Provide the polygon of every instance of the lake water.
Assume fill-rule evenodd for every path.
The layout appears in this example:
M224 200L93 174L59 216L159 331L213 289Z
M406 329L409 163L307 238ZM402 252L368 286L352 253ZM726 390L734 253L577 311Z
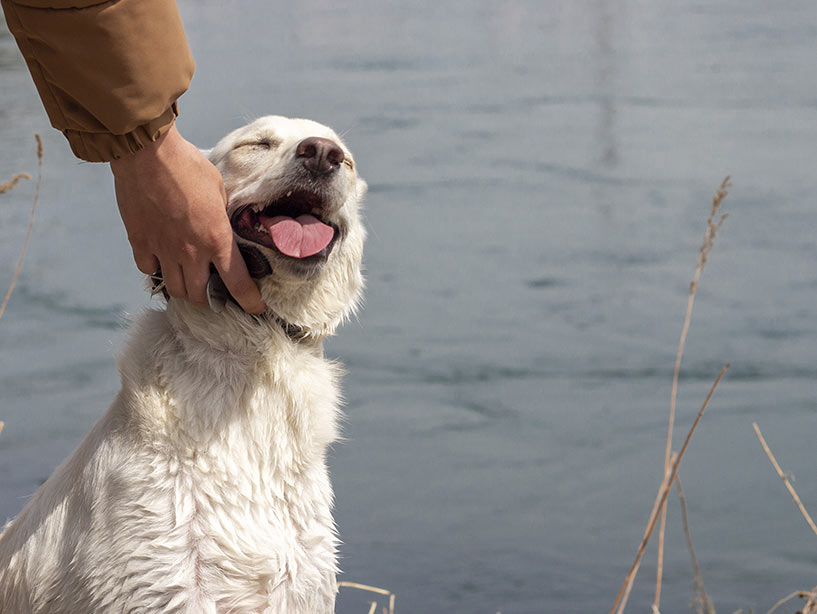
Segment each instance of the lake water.
M181 9L198 68L192 87L181 101L180 130L203 147L250 118L269 113L311 117L342 131L371 187L367 203L367 304L360 317L328 344L327 351L347 364L345 442L335 447L331 461L342 544L343 578L393 590L399 614L607 612L635 554L660 480L674 356L711 195L728 173L734 185L723 209L729 212L701 281L682 370L676 450L722 363L733 363L680 466L693 536L708 591L719 612L764 611L789 592L817 585L817 544L750 429L756 420L808 508L817 515L817 207L817 5L813 1L563 0L549 2L315 1L294 3L181 1ZM77 163L59 134L51 130L15 45L3 28L0 32L0 178L37 167L32 132L45 138L45 177L35 228L18 286L0 326L0 517L11 517L104 411L119 386L114 360L128 315L149 305L117 214L107 166ZM675 495L670 505L662 612L687 612L693 579ZM30 183L0 198L0 286L10 279L23 239L33 187ZM656 554L649 548L627 611L649 612ZM344 589L337 604L340 614L367 613L367 596Z

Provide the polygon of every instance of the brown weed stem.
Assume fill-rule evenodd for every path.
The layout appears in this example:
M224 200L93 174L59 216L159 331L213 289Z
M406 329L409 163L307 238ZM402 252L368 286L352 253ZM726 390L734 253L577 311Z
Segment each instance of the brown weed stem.
M2 317L17 282L28 246L33 228L35 212L39 199L42 176L42 171L43 153L42 140L39 134L35 133L35 137L37 144L38 168L38 174L35 191L30 213L28 225L22 249L11 282L0 307L0 317Z
M687 434L680 451L670 465L670 471L666 473L657 494L653 510L648 521L644 536L636 554L635 560L628 573L619 591L609 614L621 614L624 610L633 583L645 550L657 522L660 509L664 506L682 459L687 449L691 439L717 387L730 365L727 363L720 371L710 389Z
M779 476L784 482L801 513L812 530L817 536L817 527L796 492L790 481L781 468L765 440L757 424L753 423L753 428L763 448Z
M718 215L721 204L728 194L730 178L728 175L715 193L707 223L703 243L699 251L696 268L690 286L686 311L681 333L674 366L665 452L664 470L666 474L669 470L672 445L680 367L684 351L685 343L690 324L695 297L699 284L700 278L709 255L714 245L714 240L718 231L726 218L728 214ZM658 541L657 567L655 596L653 604L653 611L659 611L663 570L664 539L667 513L666 506L661 511L661 518Z
M714 606L706 592L699 564L696 555L689 526L686 502L682 487L680 476L677 476L675 482L679 497L684 532L690 554L694 576L693 600L692 602L696 609L696 614L715 614Z

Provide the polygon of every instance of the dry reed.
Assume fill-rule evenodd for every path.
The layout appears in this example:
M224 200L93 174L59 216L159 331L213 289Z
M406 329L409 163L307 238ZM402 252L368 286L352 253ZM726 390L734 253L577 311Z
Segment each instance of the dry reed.
M394 614L395 610L395 596L391 591L376 587L353 582L342 581L337 583L339 588L350 588L369 592L388 597L388 610L385 606L383 609L383 614ZM377 602L373 601L370 607L369 614L375 614L377 607Z
M781 468L765 440L757 424L753 423L753 428L763 448L779 476L784 482L804 518L809 525L813 532L817 535L817 527L800 499L790 481Z
M667 510L666 501L677 473L678 467L691 437L701 418L720 380L729 366L728 363L719 373L685 440L680 453L673 455L672 448L680 368L690 324L694 302L703 269L713 248L716 235L728 214L719 214L721 205L728 194L731 177L727 176L716 191L707 221L704 239L698 255L696 267L690 286L686 311L678 346L673 374L664 463L664 477L655 500L647 526L636 554L636 558L621 587L611 610L611 614L621 614L626 604L645 549L660 517L660 521L655 596L652 606L653 614L659 614L659 609L662 584L664 540ZM700 572L691 542L686 516L685 501L682 510L684 515L685 529L698 578L700 578ZM703 589L703 581L696 579L696 594Z
M769 610L767 614L772 614L780 607L789 601L796 598L807 599L804 607L798 610L798 614L817 614L817 586L810 591L795 591L780 600Z
M673 374L665 454L664 470L665 474L669 471L676 407L679 373L693 308L696 293L699 286L700 278L711 251L714 246L714 241L718 231L725 220L728 214L718 216L721 204L728 194L731 177L727 176L717 190L713 198L710 212L707 221L704 239L700 249L694 274L690 286L686 311L678 346ZM658 539L658 547L655 595L653 605L653 612L659 612L663 571L663 557L667 510L665 506L661 512L661 518Z
M687 449L693 435L717 387L731 364L727 363L720 371L712 385L687 434L680 451L671 458L670 472L665 476L659 489L645 533L637 552L635 560L621 587L609 614L621 614L625 607L644 552L658 520L659 513L665 504L682 459Z
M764 450L778 475L783 481L802 515L813 532L817 535L817 527L811 517L794 488L789 479L783 471L767 443L760 430L756 422L752 426ZM795 591L777 602L767 613L771 614L780 607L792 599L796 598L807 599L803 607L798 610L798 614L817 614L817 586L810 591Z
M35 138L37 143L38 173L34 196L31 208L28 225L22 249L11 281L2 303L0 305L0 316L1 318L10 299L17 282L22 266L23 261L28 247L33 227L36 208L39 200L40 191L42 176L43 152L42 140L39 134L35 133ZM3 184L4 192L13 187L19 179L26 174L21 174L16 176L10 181Z
M714 606L706 592L699 564L696 556L689 526L686 502L682 487L680 476L676 476L675 485L679 496L684 532L691 558L694 576L693 593L691 607L695 608L696 614L715 614Z
M0 184L0 194L6 193L15 187L19 180L23 179L30 180L31 176L27 173L19 173L6 182Z

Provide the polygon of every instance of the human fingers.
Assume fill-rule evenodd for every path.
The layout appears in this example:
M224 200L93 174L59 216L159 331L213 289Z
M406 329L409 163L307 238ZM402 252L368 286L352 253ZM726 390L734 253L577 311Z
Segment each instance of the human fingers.
M187 297L190 302L198 306L207 306L206 284L209 278L209 263L206 264L200 261L195 261L187 263L181 268Z
M182 269L180 265L167 262L161 265L163 280L166 288L171 297L178 299L183 299L187 297L187 293Z
M246 265L236 243L233 238L227 255L214 260L214 264L229 292L246 312L256 314L264 313L266 309L258 287L249 275Z
M159 268L159 259L149 251L147 251L139 247L132 245L133 259L139 271L147 275L152 275L156 273Z

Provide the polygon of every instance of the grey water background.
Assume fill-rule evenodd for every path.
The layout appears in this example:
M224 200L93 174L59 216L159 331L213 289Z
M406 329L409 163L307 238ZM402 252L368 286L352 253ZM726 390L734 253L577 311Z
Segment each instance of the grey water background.
M343 578L393 590L401 613L454 612L490 613L607 612L634 557L660 480L672 370L688 290L713 192L727 173L735 184L723 207L729 214L702 279L682 370L676 448L723 362L732 363L681 466L691 526L708 591L720 612L764 611L788 592L817 585L817 544L751 432L757 420L811 513L817 514L817 313L817 171L817 6L813 1L567 0L548 2L317 1L232 3L185 0L180 5L198 70L181 102L180 131L203 148L254 116L272 113L316 118L343 133L371 187L367 202L367 306L326 348L347 365L345 442L335 447L331 462L342 551ZM78 163L48 122L15 45L3 27L0 34L0 176L36 168L32 132L45 138L44 181L33 237L16 291L0 326L0 517L11 517L86 433L119 388L114 359L130 315L150 306L117 213L107 166ZM692 576L675 496L671 500L662 612L687 612ZM25 232L33 187L30 183L0 197L0 282L10 280ZM650 547L629 603L631 611L649 611L655 552ZM342 590L337 607L341 614L368 612L368 595Z

